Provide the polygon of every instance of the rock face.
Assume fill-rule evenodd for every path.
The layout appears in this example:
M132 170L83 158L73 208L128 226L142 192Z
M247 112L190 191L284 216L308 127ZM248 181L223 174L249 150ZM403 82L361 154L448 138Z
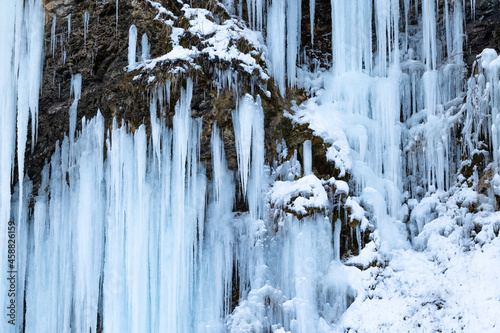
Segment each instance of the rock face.
M158 57L169 51L169 27L155 19L157 11L150 3L142 1L118 1L118 20L116 16L116 1L102 2L89 2L62 0L47 0L45 4L46 15L45 38L45 59L42 91L40 103L38 140L33 153L28 151L26 155L26 170L36 189L40 182L40 172L45 162L54 152L56 142L69 132L69 108L73 101L70 91L71 77L79 72L82 76L82 95L78 104L77 119L77 131L81 126L81 118L91 119L99 110L104 117L107 129L111 126L113 118L125 121L132 130L143 123L149 128L149 98L156 85L168 79L171 83L170 105L164 117L168 125L174 112L174 105L186 75L196 73L192 105L192 117L203 117L202 159L209 160L211 127L215 121L222 130L229 166L233 171L237 167L231 113L236 107L235 93L226 88L219 92L214 86L215 69L231 69L238 74L240 95L251 90L250 83L255 80L247 73L240 70L236 64L200 57L195 63L200 66L195 72L192 68L177 75L164 74L176 66L183 66L182 61L158 66L151 73L156 75L156 81L150 84L147 79L133 80L138 71L126 72L129 28L133 23L137 27L139 39L146 31L151 47L151 58ZM291 122L283 116L282 111L291 107L291 100L301 101L305 96L299 91L289 90L285 98L281 97L271 81L262 83L264 88L272 93L270 98L262 88L259 92L266 114L266 151L269 162L275 159L276 140L286 138L291 153L312 135L300 130L293 130ZM329 45L325 26L321 22L329 17L326 10L319 10L317 17L317 44L321 45L322 54L328 56ZM316 166L320 169L325 165L325 170L319 173L329 174L332 168L321 153L325 149L322 140L318 139L314 141ZM176 1L169 0L160 2L178 18L174 24L182 26L182 5ZM210 10L217 16L229 15L213 1L193 3ZM185 43L197 43L196 39L185 36ZM326 6L330 1L322 1L317 6ZM301 31L310 31L306 26ZM304 33L303 38L311 39Z
M492 48L498 50L500 49L500 2L493 0L475 0L475 10L471 10L471 0L466 0L466 26L467 44L465 50L469 51L464 55L469 69L479 53L485 48Z
M271 79L257 78L255 74L242 70L239 61L214 58L202 53L195 59L194 66L182 60L167 62L155 67L148 72L154 80L145 75L138 78L139 71L127 71L127 59L129 27L133 24L137 27L140 46L140 36L146 32L149 39L151 58L159 57L172 49L172 29L176 27L184 28L188 22L183 15L182 4L175 0L160 0L161 5L171 11L173 16L162 14L148 1L129 0L117 1L46 0L45 55L42 90L40 101L38 136L34 151L26 153L26 169L29 176L34 182L35 192L40 185L41 170L54 151L56 142L61 140L69 131L69 108L73 101L70 91L72 75L80 73L82 77L82 95L78 104L77 119L77 131L81 126L82 118L91 119L99 110L104 117L108 129L114 120L126 122L131 130L144 123L149 134L149 103L157 88L168 82L171 88L170 101L165 101L164 112L158 114L170 125L178 95L188 75L196 77L192 103L192 117L203 117L201 144L201 158L206 162L207 174L211 175L210 150L211 126L216 122L221 130L229 168L236 171L237 160L231 111L235 110L238 96L253 91L261 97L265 115L265 145L267 162L271 163L277 159L276 142L286 141L290 157L294 150L298 150L298 158L302 160L302 142L311 139L313 146L313 171L320 178L326 179L337 175L334 164L327 162L325 155L326 146L322 139L314 136L307 126L295 126L283 114L283 110L290 110L293 101L299 104L307 97L303 91L289 88L283 98ZM500 6L497 0L476 0L475 15L468 0L464 3L466 7L466 33L468 37L465 57L470 71L472 63L484 47L500 48ZM302 0L301 46L310 59L314 59L325 68L331 61L331 0L316 0L314 27L314 44L311 44L309 0ZM209 10L215 23L230 17L217 1L193 1L192 5ZM237 86L217 89L217 73L222 70L230 70L238 75ZM204 41L186 32L179 37L181 45L198 46ZM244 39L233 41L240 52L251 54L256 49ZM265 63L260 58L263 54L255 51L252 56L265 72ZM234 209L246 210L244 202L236 202ZM172 26L167 26L162 20L172 19ZM248 14L243 10L243 20ZM182 69L173 74L172 69ZM342 248L344 254L349 248ZM313 62L305 65L315 66Z

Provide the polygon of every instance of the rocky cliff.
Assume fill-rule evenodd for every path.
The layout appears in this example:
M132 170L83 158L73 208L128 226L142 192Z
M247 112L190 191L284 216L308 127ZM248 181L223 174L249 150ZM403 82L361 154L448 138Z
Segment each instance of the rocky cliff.
M194 35L188 31L189 21L181 3L173 0L163 0L158 3L137 0L115 1L46 0L45 53L37 139L33 153L28 149L26 153L26 168L28 176L34 181L35 192L40 183L42 167L54 151L56 142L61 140L69 131L69 110L73 100L71 93L71 79L74 74L82 74L82 94L77 111L77 130L81 125L82 118L91 119L99 110L104 117L106 127L110 129L113 119L126 122L132 130L142 123L146 124L149 133L150 101L157 98L158 91L164 90L158 113L167 124L171 124L175 102L187 77L194 76L195 81L192 105L192 117L202 117L201 156L210 172L210 141L212 125L215 121L221 129L229 168L236 171L237 160L231 112L236 108L237 96L253 90L261 97L265 115L265 142L267 163L277 160L277 144L285 140L291 155L296 148L300 159L302 155L302 142L312 138L314 173L325 180L338 174L333 163L326 160L325 153L328 146L305 125L293 125L290 119L283 116L283 111L291 109L293 103L300 104L307 96L304 90L288 88L283 97L269 76L260 46L244 38L244 22L247 18L246 4L243 0L242 20L237 28L240 34L227 37L240 53L253 57L257 66L253 73L243 69L241 59L225 59L202 52L189 61L182 59L166 60L149 69L128 70L129 27L135 24L139 37L147 33L151 58L157 58L171 51L173 47L173 29L180 29L179 44L187 48L196 47L201 50L207 47L208 36ZM496 0L477 0L475 10L471 10L470 1L466 1L466 30L467 38L464 55L469 71L477 55L486 47L500 48L500 7ZM316 1L313 45L311 40L310 1L303 0L302 8L301 42L309 67L328 68L331 61L331 5L329 0ZM206 9L209 19L217 23L230 18L228 11L218 1L194 1L192 7ZM235 210L247 210L244 201L237 201ZM345 242L354 252L357 246L354 241ZM415 13L413 9L409 14L411 23ZM158 10L160 5L169 12ZM349 250L343 245L342 253ZM343 234L343 238L350 239L349 235Z

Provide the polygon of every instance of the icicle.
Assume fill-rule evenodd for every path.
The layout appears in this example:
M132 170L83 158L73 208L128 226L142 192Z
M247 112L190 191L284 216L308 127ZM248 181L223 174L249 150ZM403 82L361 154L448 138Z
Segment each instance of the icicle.
M309 7L310 5L310 22L311 40L311 45L314 46L314 31L315 13L315 0L310 0Z
M19 64L19 60L13 64L12 60L16 44L16 16L22 9L17 1L0 1L0 11L4 16L0 22L0 61L0 101L2 109L0 113L0 243L5 245L0 247L0 267L4 267L4 271L8 267L7 256L7 229L11 214L11 183L12 171L16 141L16 87L17 79L16 74L17 68L13 66ZM0 292L2 296L0 304L6 311L10 301L7 297L8 291L8 281L5 277L0 280ZM13 328L8 322L6 315L0 323L0 330L7 332Z
M312 173L312 144L310 140L308 140L304 142L303 147L303 156L304 172L304 176L308 175Z
M86 47L86 39L88 31L89 18L89 14L88 11L85 11L84 16L84 47Z
M263 23L263 10L264 0L248 0L247 3L247 10L248 14L249 26L253 29L258 31L262 31ZM227 3L231 2L231 6L235 7L232 3L232 0L228 0L230 1L226 1Z
M375 18L377 38L377 56L378 60L377 65L377 74L386 77L389 64L399 66L399 1L393 0L382 0L375 3Z
M206 224L199 234L204 236L200 241L203 245L200 250L197 264L199 280L198 284L199 288L197 292L199 296L197 311L198 316L196 331L205 332L216 332L225 330L225 318L229 312L231 301L233 264L234 260L232 251L234 234L232 227L232 209L234 197L234 186L232 172L227 167L223 143L220 138L220 133L215 123L212 128L212 137L211 135L213 182L210 193Z
M155 153L158 160L158 167L161 168L161 156L160 152L161 144L161 126L158 120L157 115L157 97L158 93L154 93L150 101L150 114L151 130L151 134L153 146L153 150Z
M118 35L118 18L119 4L119 0L116 0L115 6L116 8L115 16L116 18L116 24L115 33L117 37Z
M128 57L128 71L135 69L136 61L136 53L137 33L137 29L135 25L131 25L129 29L129 36Z
M56 43L57 36L56 35L56 16L54 13L53 17L51 31L51 45L52 55L54 58L55 53Z
M67 16L68 26L68 39L70 38L71 32L71 13Z
M287 33L286 42L287 40L286 52L287 66L286 68L288 81L288 85L292 87L296 85L297 66L298 54L300 46L301 26L301 0L287 0L286 16Z
M39 5L29 2L25 11L23 21L23 29L27 39L21 42L19 75L18 82L17 142L18 148L17 154L18 162L19 191L21 198L23 195L24 164L27 136L27 130L30 112L31 113L32 129L32 142L31 151L33 152L37 134L38 110L38 104L39 94L42 77L43 32L42 27L44 23L44 14ZM21 214L23 200L20 200L19 209Z
M69 116L70 125L69 128L69 134L70 142L73 143L75 136L77 116L77 110L78 102L81 98L82 77L81 74L72 75L71 81L70 96L74 95L74 100L71 106L70 105Z
M340 219L337 218L336 222L335 220L334 231L334 237L333 241L334 245L334 256L335 260L340 261L340 237L342 224Z
M235 139L236 149L238 156L238 167L240 175L241 187L243 196L246 197L248 193L247 189L248 179L250 175L251 167L251 158L252 146L258 147L259 143L258 142L254 144L253 140L261 140L253 135L258 135L260 130L256 127L260 126L260 119L262 114L262 110L259 99L256 104L251 96L247 94L239 102L238 110L232 112L233 119L233 123L235 134Z
M142 57L142 61L145 62L145 61L150 60L150 46L148 42L148 38L146 33L145 32L142 36L141 43L142 51L141 55Z
M0 247L0 266L8 270L16 271L16 296L8 296L8 280L4 278L0 282L0 292L3 296L1 304L7 310L12 301L16 302L17 315L14 321L6 311L5 321L0 322L0 332L23 331L23 316L19 314L19 309L23 309L25 267L28 247L27 242L27 218L28 204L26 200L31 191L29 182L24 181L24 160L26 144L27 127L30 113L32 122L32 138L35 142L38 118L38 100L41 81L44 22L45 16L41 1L31 1L23 2L7 0L0 3L0 12L3 16L0 22L0 87L0 161L0 244L6 245ZM7 226L15 227L17 252L15 261L7 261ZM11 210L11 184L13 172L16 143L16 131L17 129L18 184L16 193L13 201L14 205ZM51 45L51 49L55 48L55 39Z
M248 189L248 199L250 216L256 219L260 219L264 216L263 208L264 202L262 193L265 181L264 176L265 155L264 142L265 133L264 132L264 114L262 109L260 96L257 96L256 100L253 106L252 141L251 165Z
M435 6L435 0L422 0L422 14L423 36L423 48L425 63L428 70L432 70L436 69L437 63L436 29Z
M407 51L409 46L408 45L408 39L409 35L408 26L408 19L410 8L410 0L404 0L404 6L405 24L405 43L403 51Z
M271 5L268 9L267 30L268 31L273 33L268 33L266 39L269 53L269 57L271 64L271 69L276 85L277 85L282 96L284 96L286 91L286 84L285 80L286 68L286 39L285 14L286 4L284 0L273 0Z
M451 56L452 48L452 42L451 33L450 20L449 13L448 0L445 0L444 7L444 18L445 22L446 40L446 46L447 56L449 57Z
M347 2L342 0L332 0L332 27L334 34L332 45L335 74L339 76L347 72L356 71L360 71L364 68L366 71L370 72L372 68L372 24L372 1L366 0L355 0ZM356 22L355 26L351 22Z
M453 56L455 64L460 65L458 66L463 66L463 58L464 57L460 56L463 50L464 32L464 25L463 23L464 19L463 14L462 1L454 1L454 18L453 23L454 27L453 40Z

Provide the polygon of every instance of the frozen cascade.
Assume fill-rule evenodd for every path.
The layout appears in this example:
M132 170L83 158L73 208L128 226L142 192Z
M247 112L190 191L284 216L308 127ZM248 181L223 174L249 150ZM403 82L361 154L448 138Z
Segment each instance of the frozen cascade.
M450 180L455 171L451 168L458 152L450 144L450 126L442 126L444 120L457 111L452 102L462 94L461 75L464 65L460 55L463 39L463 9L461 1L456 1L445 16L443 24L448 30L448 41L444 44L436 39L436 1L425 0L419 5L423 34L409 38L405 32L405 43L400 44L400 3L396 0L371 1L367 0L344 1L332 0L333 50L333 65L331 75L325 78L325 89L306 103L295 109L294 119L300 123L311 123L310 127L333 144L329 158L334 161L341 170L347 168L355 179L357 193L361 196L361 200L375 212L375 219L381 239L382 248L407 247L401 207L404 199L403 193L409 189L413 196L422 187L444 189L450 187ZM376 35L376 52L372 54L372 32ZM404 12L408 12L409 2L403 2ZM447 58L443 50L448 46L450 51ZM414 126L423 119L425 126ZM350 152L344 148L347 143L350 148ZM354 27L350 22L358 22ZM403 118L399 115L402 108ZM418 164L422 159L426 163Z
M205 236L200 241L200 249L197 261L199 273L197 283L200 289L196 291L200 297L197 312L199 316L196 321L198 325L195 331L202 332L224 332L225 320L231 305L233 263L234 257L233 249L235 236L232 226L233 215L232 210L234 198L234 186L233 173L227 169L223 143L220 138L219 130L214 123L211 137L212 155L212 165L213 169L211 189L208 194L211 203L208 207L206 223L199 232Z
M177 102L171 128L165 125L166 104L170 104L170 81L160 84L149 94L150 128L140 124L133 132L115 120L107 133L101 113L89 120L82 118L82 131L76 132L77 106L81 97L82 75L71 76L70 130L42 171L42 181L30 212L31 181L24 177L24 157L30 112L32 125L32 143L36 140L38 101L41 78L44 15L41 2L7 0L0 4L1 13L11 13L0 24L0 57L0 128L0 227L2 244L10 219L17 222L18 261L17 304L21 309L26 298L26 315L17 319L15 331L94 332L101 326L104 332L278 332L282 333L331 332L357 295L349 278L350 269L341 263L341 232L346 222L332 217L327 187L335 183L335 194L348 196L346 203L363 221L365 207L371 211L377 251L389 255L393 249L408 248L404 201L430 189L447 189L455 172L453 163L459 155L451 139L451 127L458 111L467 115L463 136L470 154L480 148L479 138L471 129L480 128L493 147L494 168L500 168L500 58L494 50L485 50L478 59L476 75L467 84L467 104L463 110L457 110L464 90L460 80L464 66L461 55L463 40L463 1L444 1L443 23L437 21L439 7L435 0L410 1L386 0L332 0L332 71L321 73L325 85L316 95L295 108L294 121L310 124L311 129L328 143L327 158L336 163L342 177L348 172L354 183L353 194L344 181L318 179L312 171L312 143L308 139L303 146L303 175L296 151L288 162L286 143L280 144L281 161L266 166L264 142L264 110L259 96L237 96L237 107L232 114L238 170L228 170L222 132L215 123L211 128L211 174L200 160L202 120L191 118L193 79L188 79ZM282 96L289 86L304 84L296 77L300 46L301 4L298 0L248 0L249 25L261 32L266 24L270 68ZM135 69L137 58L137 29L133 24L129 31L128 71ZM407 19L413 2L419 18L422 34L409 35ZM235 74L220 69L216 89L237 86ZM19 177L12 196L10 188L16 140ZM146 33L142 35L140 60L145 61L151 57ZM248 205L248 212L233 212L239 193ZM7 249L2 246L0 264L7 267ZM54 15L51 42L52 54L56 43ZM315 1L310 0L312 39ZM500 177L494 178L493 191L500 193ZM235 14L234 1L223 1L231 13ZM7 294L6 280L0 281L0 293ZM441 27L446 35L442 41L435 37ZM84 14L86 43L89 14ZM0 331L13 331L3 321ZM356 235L360 247L359 227L351 229ZM71 28L68 15L68 37Z
M286 91L287 81L289 86L295 86L297 82L297 69L298 53L300 46L301 7L301 1L297 0L273 0L271 5L268 9L267 20L267 31L273 33L268 33L266 41L269 51L269 56L271 64L271 71L282 96L284 96Z
M263 117L260 102L260 97L256 102L251 96L247 94L239 102L239 106L237 110L233 111L233 124L235 132L235 143L238 156L238 168L240 175L241 190L244 197L248 196L247 184L253 162L251 163L252 146L254 141L261 139L254 136L254 133L260 130L256 128L261 122L259 118Z
M340 0L332 0L332 27L335 32L332 43L335 73L339 76L347 72L356 71L360 71L364 68L369 73L372 69L372 31L371 20L372 12L372 1L366 0L355 0L348 2ZM356 25L349 24L356 21Z
M243 97L235 114L235 131L251 138L248 142L238 144L246 181L249 212L236 217L232 210L235 198L233 173L227 169L223 144L217 126L212 128L212 181L208 181L199 159L200 121L190 117L193 82L189 80L176 105L172 131L156 118L158 92L154 93L151 102L152 142L147 144L145 126L140 126L133 134L115 122L105 141L104 120L100 113L92 121L82 120L82 130L73 142L67 137L58 145L50 163L43 170L42 184L36 197L30 232L33 236L26 285L27 304L26 330L39 330L42 324L46 331L95 331L99 314L105 332L169 331L176 332L220 332L226 330L226 319L230 317L230 331L239 332L242 328L244 318L250 310L257 322L297 332L317 331L338 318L355 294L343 277L342 268L333 261L332 232L329 220L320 213L304 220L288 215L277 217L282 230L275 236L271 220L263 219L269 213L262 196L267 189L269 170L264 161L264 117L260 102L247 95ZM264 313L256 310L269 296L277 306ZM80 96L80 81L73 77L74 100ZM229 315L235 296L241 299L234 313ZM332 300L318 307L317 298ZM326 194L321 185L319 199ZM107 159L102 153L106 141Z
M302 13L301 15L301 0L287 0L287 12L286 16L287 32L287 46L286 50L287 66L287 77L289 86L295 87L297 80L297 72L296 74L297 66L298 54L300 47L300 38L301 32L300 30Z
M248 0L247 3L247 8L249 15L249 21L251 28L255 30L262 31L264 22L263 20L265 0Z
M88 122L83 118L81 137L74 143L72 154L69 149L69 142L67 138L57 147L50 164L45 166L42 175L42 185L37 196L31 225L33 237L33 249L30 255L33 259L28 268L26 294L26 331L38 331L42 327L48 332L68 330L70 326L79 331L95 331L104 248L104 209L105 199L103 195L102 181L104 176L103 164L104 120L100 115ZM72 314L72 308L80 310Z
M494 49L486 49L479 55L478 59L474 65L477 69L477 74L470 78L468 82L467 98L466 103L467 117L463 132L463 135L466 140L466 147L470 156L482 149L480 137L482 135L488 140L492 147L493 156L490 157L494 163L495 174L500 168L500 94L500 57ZM497 174L495 177L495 190L497 193L500 183L500 179Z
M273 0L271 5L268 9L267 22L267 31L272 31L272 34L268 34L266 40L269 52L269 57L271 64L271 72L282 96L284 96L286 88L286 84L285 80L286 76L286 29L285 20L286 10L286 2L283 0Z
M0 96L0 242L0 266L4 268L17 268L16 290L20 292L15 295L16 308L23 305L24 276L26 260L26 251L20 254L12 261L7 261L8 247L7 239L13 236L7 232L14 222L16 227L17 250L22 251L23 238L26 241L26 225L27 211L26 193L30 192L30 183L24 183L24 160L27 138L27 128L31 113L32 133L32 152L36 138L38 119L38 103L41 81L43 40L45 17L41 1L31 1L21 2L12 0L1 2L0 11L3 15L0 25ZM18 173L18 184L16 192L12 198L14 202L11 208L11 185L15 155L16 141L17 143ZM9 323L6 315L0 323L0 328L2 332L20 331L22 327L22 320ZM9 298L5 297L8 293L8 280L3 278L0 282L1 303L5 310L10 303Z

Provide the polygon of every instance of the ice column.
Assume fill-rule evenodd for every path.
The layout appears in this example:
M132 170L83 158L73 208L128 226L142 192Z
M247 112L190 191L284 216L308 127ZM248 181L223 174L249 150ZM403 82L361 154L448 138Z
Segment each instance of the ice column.
M264 171L264 117L260 97L255 101L251 96L247 94L240 100L238 109L232 113L233 117L233 124L235 132L236 149L238 157L238 168L240 175L240 183L243 196L248 198L250 211L253 217L257 219L260 214L262 197L261 193Z
M197 276L199 277L197 294L199 298L197 302L197 332L221 332L225 330L225 318L229 313L231 306L233 262L234 264L233 251L234 234L233 225L233 215L232 211L234 199L234 187L233 174L227 167L223 143L220 138L220 133L215 123L212 129L211 143L212 149L212 184L209 193L209 204L207 208L207 217L205 226L199 233L204 236L200 240L201 246L197 260Z
M16 40L15 28L16 24L16 7L19 8L19 1L10 0L0 2L0 12L5 15L0 22L0 33L2 37L0 40L0 108L2 111L0 113L0 244L2 244L0 251L0 267L7 267L7 227L10 220L11 213L10 209L11 191L10 187L11 183L12 171L14 157L16 134L16 86L17 82L16 71L12 63ZM10 300L6 297L8 288L8 280L4 278L0 279L1 307L6 310ZM5 332L12 332L14 327L7 322L7 316L0 323L0 328ZM23 19L20 16L18 20Z
M148 38L146 33L145 32L142 36L141 43L141 48L142 52L141 54L142 60L143 62L149 60L150 58L150 46L148 42Z
M250 27L255 30L262 31L263 25L263 14L264 10L263 6L265 5L265 0L248 0L247 3L249 22Z
M275 82L279 89L280 93L284 96L286 89L286 84L288 79L288 85L293 86L296 84L296 71L298 56L298 52L300 47L301 3L299 0L273 0L271 5L268 9L267 20L267 36L266 40L269 52L269 56L271 63L271 69Z
M68 138L58 145L49 165L45 166L32 218L27 288L26 331L38 331L41 326L49 332L73 330L84 332L96 331L98 314L105 331L133 332L144 329L150 331L195 332L195 318L222 328L229 308L232 273L232 206L234 198L232 175L227 169L222 144L215 129L213 140L214 183L210 190L208 212L206 206L207 180L199 159L199 145L202 121L191 119L192 80L188 80L176 108L173 130L167 129L163 122L156 118L153 144L148 147L145 125L130 134L125 125L119 127L115 121L107 141L107 161L103 159L104 120L100 113L90 122L83 119L82 131L71 145ZM214 300L221 300L214 309ZM76 98L79 89L74 87Z
M42 176L42 185L39 190L34 209L32 227L33 241L26 292L26 331L37 331L42 327L49 332L65 331L71 328L80 331L95 331L97 323L96 317L99 306L100 283L102 276L104 233L104 211L105 201L103 188L104 172L103 161L104 119L99 113L92 121L83 120L81 137L74 143L73 160L69 155L69 142L67 138L57 147L50 164L45 167Z
M30 113L32 125L32 149L36 140L38 109L38 100L41 81L43 39L44 27L44 13L41 1L24 1L7 0L1 2L0 7L2 18L0 25L0 88L0 241L0 266L7 268L8 264L18 271L16 290L21 293L24 288L24 269L23 254L19 252L26 244L23 232L26 232L25 225L21 227L22 220L26 218L26 204L24 196L24 191L28 186L24 184L24 163L27 129ZM7 262L7 228L9 221L16 223L16 237L19 254L15 262ZM15 207L17 211L11 210L11 185L16 143L16 128L17 130L17 149L19 181L18 192L19 198ZM22 296L17 294L16 299L17 316L14 325L9 324L6 317L0 324L0 331L4 332L19 331L23 328L22 317L19 312L22 307ZM1 304L5 310L11 301L7 296L7 281L4 277L0 282Z
M310 5L310 22L311 40L311 44L313 47L314 43L314 31L315 13L315 0L310 0L309 7Z
M71 33L71 13L67 16L68 28L68 38L70 37Z
M81 98L82 78L81 74L72 75L71 82L70 95L74 95L74 100L69 110L69 119L70 123L69 130L69 134L70 142L73 143L75 136L77 116L77 110L78 102Z
M84 16L84 45L86 48L86 39L88 31L89 18L89 12L87 11L85 11Z
M29 119L31 113L31 129L32 137L31 149L32 153L37 136L38 114L38 102L42 77L42 68L44 11L40 8L39 3L27 2L21 27L22 31L19 48L19 64L17 100L18 105L17 120L17 129L18 133L17 138L18 152L17 150L18 165L19 195L23 197L24 161L27 138L27 130ZM22 206L23 200L20 201L19 209L22 210Z
M137 29L135 25L131 25L129 29L129 36L128 57L128 71L135 69L136 61L136 53L137 33Z
M53 17L51 29L51 48L53 58L55 54L56 42L57 38L55 30L56 30L56 15L53 15Z
M304 171L304 175L307 175L312 173L312 145L310 140L308 140L304 142L303 147L303 155Z
M284 96L286 89L285 74L286 76L286 26L285 24L286 4L285 0L273 0L271 5L268 9L267 22L267 30L268 32L266 40L268 48L272 74L282 96Z
M294 87L296 84L298 52L300 47L301 27L301 4L302 4L301 0L287 0L287 13L286 17L287 27L287 49L286 47L287 55L287 71L288 85Z
M372 70L372 1L368 0L354 0L350 1L338 0L332 0L332 18L333 40L332 45L335 74L340 76L344 73L352 71L359 71L364 68L368 73Z

